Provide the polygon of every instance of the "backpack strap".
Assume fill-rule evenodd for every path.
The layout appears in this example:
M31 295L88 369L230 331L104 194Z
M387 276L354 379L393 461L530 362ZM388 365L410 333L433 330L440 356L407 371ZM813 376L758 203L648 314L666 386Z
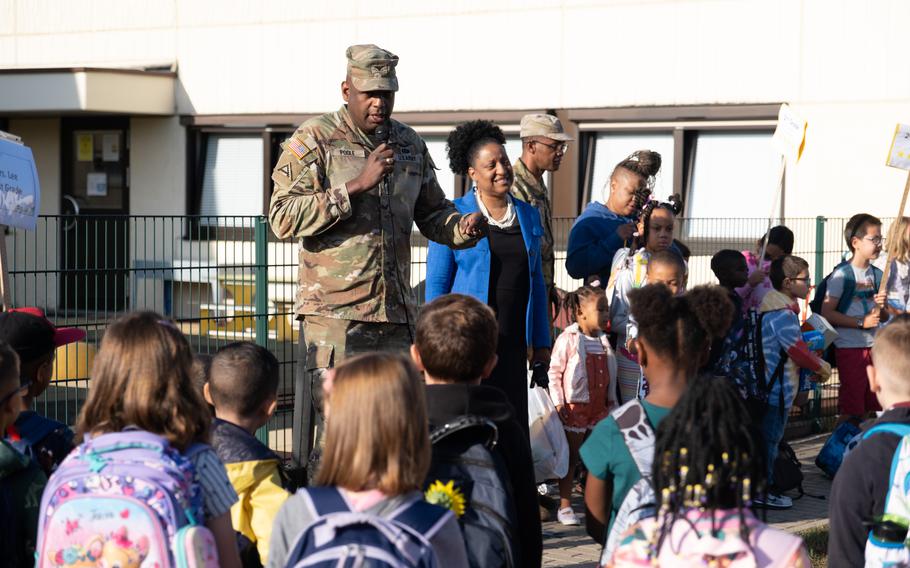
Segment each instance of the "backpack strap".
M430 433L430 440L432 445L436 445L448 437L460 432L471 430L477 431L481 436L484 446L491 450L495 447L498 442L498 429L494 422L485 417L473 415L463 415L452 420L437 428L434 428Z
M394 513L391 518L409 527L423 536L428 540L435 536L448 519L451 512L447 509L428 503L422 499L417 498Z
M633 399L614 411L612 415L617 424L624 441L637 468L642 478L651 479L651 467L653 460L653 450L656 438L653 427L649 423L645 409L638 399Z
M314 513L319 517L325 516L333 513L346 512L351 512L351 508L340 492L336 487L328 486L301 488L300 493L305 497Z
M874 265L870 265L872 268L873 273L874 289L874 293L878 293L878 292L881 287L883 276L883 271Z
M910 434L910 424L894 423L884 423L882 424L878 424L872 427L863 434L862 439L864 440L876 434L885 433L893 434L902 437Z
M841 296L838 301L837 311L845 314L849 308L855 294L856 286L856 277L851 265L847 262L843 262L835 268L834 272L841 271L844 277L843 290Z

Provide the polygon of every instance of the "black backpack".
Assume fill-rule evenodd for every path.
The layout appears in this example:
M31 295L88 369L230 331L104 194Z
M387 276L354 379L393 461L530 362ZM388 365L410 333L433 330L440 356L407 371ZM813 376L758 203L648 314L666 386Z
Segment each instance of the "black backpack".
M824 495L816 495L805 492L803 486L804 476L801 469L801 463L792 447L785 441L780 441L778 448L778 454L773 465L773 469L774 481L769 491L779 494L791 490L796 490L798 494L794 499L798 499L804 496L807 496L818 499L825 499Z
M467 547L469 565L474 568L516 567L520 563L514 536L517 524L513 493L508 473L501 455L494 450L498 440L498 429L492 421L484 417L465 415L431 430L432 454L431 463L424 489L453 482L453 488L464 497L464 512L458 519Z

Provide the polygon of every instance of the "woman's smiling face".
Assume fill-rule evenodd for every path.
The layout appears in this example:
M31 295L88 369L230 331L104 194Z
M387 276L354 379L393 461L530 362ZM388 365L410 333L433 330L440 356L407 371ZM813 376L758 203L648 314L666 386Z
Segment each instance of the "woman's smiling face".
M481 147L477 152L471 165L468 170L468 174L480 192L498 195L504 195L510 191L513 178L513 171L504 147L497 142L489 142Z

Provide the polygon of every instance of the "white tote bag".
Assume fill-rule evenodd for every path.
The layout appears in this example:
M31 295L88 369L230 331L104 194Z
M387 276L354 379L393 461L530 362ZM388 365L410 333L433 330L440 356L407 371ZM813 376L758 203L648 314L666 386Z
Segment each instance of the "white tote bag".
M559 479L565 476L568 470L569 454L569 449L563 425L551 400L545 389L536 386L529 391L528 400L528 407L530 434L530 442L534 464L536 481L540 483L552 479Z

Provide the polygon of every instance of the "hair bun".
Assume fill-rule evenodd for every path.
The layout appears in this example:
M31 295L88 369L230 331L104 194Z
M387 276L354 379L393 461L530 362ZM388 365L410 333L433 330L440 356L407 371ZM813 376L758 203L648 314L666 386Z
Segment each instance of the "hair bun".
M657 152L650 150L639 150L634 152L623 161L620 165L625 168L635 172L647 178L655 176L660 170L662 163L661 155Z

